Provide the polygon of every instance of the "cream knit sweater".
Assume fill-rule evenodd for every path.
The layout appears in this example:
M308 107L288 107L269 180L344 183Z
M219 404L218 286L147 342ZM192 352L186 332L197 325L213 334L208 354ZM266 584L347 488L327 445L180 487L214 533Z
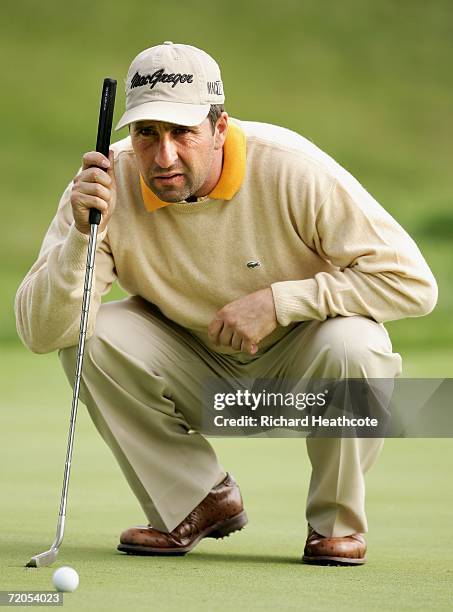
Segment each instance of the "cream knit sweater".
M117 187L117 205L108 227L98 239L88 333L92 335L101 299L116 278L129 295L139 295L158 306L164 315L197 336L215 352L236 353L233 349L212 346L207 336L207 328L217 310L237 298L266 287L272 287L279 327L259 345L261 351L275 342L300 321L339 316L365 315L379 322L428 314L437 301L437 284L417 246L401 226L388 214L346 170L304 137L288 130L267 124L230 120L221 179L211 194L192 203L164 204L146 187L137 170L129 137L114 144ZM15 305L18 334L33 352L44 353L77 344L88 239L74 227L70 198L71 183L63 194L36 261L18 289Z

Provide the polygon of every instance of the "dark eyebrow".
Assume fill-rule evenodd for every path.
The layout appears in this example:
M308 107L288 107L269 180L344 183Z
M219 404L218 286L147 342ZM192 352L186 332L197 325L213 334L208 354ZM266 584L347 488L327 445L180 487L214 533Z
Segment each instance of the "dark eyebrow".
M134 129L155 128L155 125L142 122L138 121L140 122L136 122L132 125L134 125Z
M143 129L156 129L156 124L138 121L134 123L134 129L138 130ZM177 124L168 123L164 123L168 131L175 129L182 129L193 130L196 126L188 126Z

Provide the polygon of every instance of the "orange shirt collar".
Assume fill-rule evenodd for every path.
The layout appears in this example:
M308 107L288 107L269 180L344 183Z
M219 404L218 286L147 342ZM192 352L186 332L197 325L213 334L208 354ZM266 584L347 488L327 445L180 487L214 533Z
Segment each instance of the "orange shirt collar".
M218 182L212 191L208 195L209 198L222 200L231 200L235 195L241 186L244 179L246 166L246 138L245 134L240 127L234 124L230 123L228 129L226 138L223 149L223 164L221 176ZM172 203L161 201L146 184L140 174L140 183L143 200L146 209L151 212Z

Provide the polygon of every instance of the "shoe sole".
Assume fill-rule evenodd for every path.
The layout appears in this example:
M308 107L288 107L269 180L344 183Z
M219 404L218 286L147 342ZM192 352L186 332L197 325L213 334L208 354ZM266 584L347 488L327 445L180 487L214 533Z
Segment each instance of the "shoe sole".
M350 566L361 565L366 562L366 558L352 558L329 556L308 556L304 555L302 558L302 562L306 564L329 566Z
M126 544L119 544L116 549L127 554L146 556L182 556L191 551L199 542L202 538L211 538L220 539L229 536L231 533L242 530L248 522L248 519L245 510L239 514L231 518L213 525L201 532L197 538L186 547L170 548L165 549L152 547Z

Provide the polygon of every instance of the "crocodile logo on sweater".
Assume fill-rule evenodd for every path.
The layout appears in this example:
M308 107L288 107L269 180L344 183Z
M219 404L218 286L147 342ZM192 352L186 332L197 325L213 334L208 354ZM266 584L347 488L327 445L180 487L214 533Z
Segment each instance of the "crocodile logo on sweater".
M256 268L261 267L261 263L259 261L251 260L253 261L248 261L247 264L246 264L249 269L253 269Z

